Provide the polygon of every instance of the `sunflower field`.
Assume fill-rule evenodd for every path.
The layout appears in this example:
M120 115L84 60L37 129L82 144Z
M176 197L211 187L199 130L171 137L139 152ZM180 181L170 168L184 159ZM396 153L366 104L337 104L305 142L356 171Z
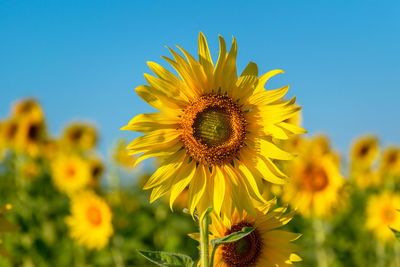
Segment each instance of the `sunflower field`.
M295 98L285 98L290 86L266 91L265 84L283 71L278 69L260 75L256 63L250 62L238 76L236 62L238 46L234 37L229 49L224 38L219 36L219 59L213 62L205 35L200 32L198 42L198 59L179 46L177 50L169 49L173 57L163 57L170 69L153 62L147 62L154 75L144 74L147 84L136 86L135 93L157 111L137 115L120 129L141 133L132 141L117 137L107 156L97 149L100 133L93 123L75 120L66 123L62 133L49 133L48 121L39 100L31 98L20 99L11 104L7 117L0 120L0 266L57 266L199 266L203 267L288 266L357 266L400 267L400 146L381 146L377 136L368 134L356 137L346 156L337 152L327 134L307 133L302 124L305 119Z

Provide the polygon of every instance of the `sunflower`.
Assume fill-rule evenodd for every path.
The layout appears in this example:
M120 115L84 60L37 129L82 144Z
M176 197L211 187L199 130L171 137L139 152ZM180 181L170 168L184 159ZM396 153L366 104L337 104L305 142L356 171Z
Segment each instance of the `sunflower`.
M128 150L126 149L127 143L125 139L119 139L115 144L112 153L112 157L114 161L120 165L125 167L130 168L134 165L135 159L135 157L129 154Z
M394 233L389 229L391 228L395 229L400 232L400 215L399 211L400 207L400 195L386 191L378 195L374 195L369 198L367 205L366 214L367 218L366 225L367 229L371 230L377 239L383 243L387 243L395 241Z
M222 245L218 247L215 254L214 267L234 267L273 266L277 267L291 265L295 262L301 261L301 258L295 253L301 250L299 246L291 242L296 240L302 235L281 230L275 229L287 224L292 218L295 213L285 213L286 208L279 208L266 213L256 210L257 216L253 217L244 211L243 214L238 213L236 209L232 216L230 221L224 222L214 215L210 227L210 240L223 237L230 234L241 230L245 227L252 227L256 228L252 233L238 241ZM193 238L198 239L198 235L191 235Z
M45 140L46 132L44 121L36 119L33 117L27 116L19 120L18 132L17 130L15 141L15 147L16 151L20 153L27 154L34 157L39 155L41 151L41 146Z
M52 163L52 179L54 184L57 188L60 191L68 194L72 194L86 187L90 182L92 176L89 163L78 155L70 154L61 154L56 157Z
M80 244L85 246L90 249L100 249L106 246L113 232L112 221L112 212L105 200L95 194L91 191L82 191L74 196L71 201L71 216L66 218L66 222L70 230L70 236Z
M303 149L298 158L289 164L288 169L290 177L290 182L285 185L283 189L283 201L289 203L305 216L325 217L331 214L333 208L337 207L343 197L341 194L344 180L339 171L338 161L338 157L327 148L324 139L317 138L312 141L308 141Z
M370 188L376 188L380 185L381 185L382 180L382 176L380 172L373 170L372 170L368 168L368 169L356 171L353 171L351 178L355 183L357 187L361 189Z
M9 148L14 148L18 130L19 126L18 120L14 119L9 119L9 120L2 122L2 124L0 134L0 141L1 145L4 149Z
M381 165L380 168L382 173L385 174L396 176L400 176L400 149L397 147L392 146L386 149L383 154L381 161Z
M89 150L95 147L97 142L97 132L94 127L88 124L84 123L77 123L79 122L68 125L64 131L62 138L62 142L65 146L67 148L75 150L79 150L84 151Z
M352 169L362 169L369 168L373 162L377 159L379 149L378 145L378 141L376 137L372 136L368 136L359 139L355 141L352 147L351 152Z
M12 117L20 118L24 118L29 117L34 120L44 121L44 115L41 107L37 101L33 99L25 99L23 100L17 101L14 105L12 109Z
M90 184L93 186L98 186L99 184L100 179L104 171L104 165L102 161L99 158L95 157L91 157L88 161L89 166L90 170L91 177Z
M170 49L174 59L163 57L179 73L179 78L166 69L156 63L148 62L149 67L157 77L145 74L148 85L142 85L136 88L136 93L149 104L160 112L137 115L122 129L140 132L145 134L132 141L128 147L133 155L142 153L135 163L154 156L162 157L161 165L145 184L144 189L153 189L150 198L151 202L170 192L170 207L185 188L189 186L188 207L192 214L196 207L201 215L211 205L216 212L231 217L234 207L255 214L252 198L265 203L261 195L263 178L273 183L284 184L286 176L273 164L272 159L291 160L293 156L277 147L272 141L273 138L288 139L290 135L304 133L304 129L284 121L296 115L300 108L294 105L295 99L278 104L274 103L283 97L288 90L288 86L266 92L264 86L268 79L284 71L275 69L259 77L257 65L251 61L238 78L236 64L237 45L235 38L228 54L224 39L219 37L220 51L218 61L214 67L205 37L201 32L199 38L199 62L186 51L178 46L187 59Z

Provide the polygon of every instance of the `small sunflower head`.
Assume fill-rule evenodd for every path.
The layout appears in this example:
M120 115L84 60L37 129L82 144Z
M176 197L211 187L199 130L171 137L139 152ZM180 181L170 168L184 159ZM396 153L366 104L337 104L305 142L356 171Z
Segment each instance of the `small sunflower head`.
M388 147L384 152L381 160L381 164L380 169L381 169L381 173L396 176L400 176L400 149L397 147Z
M390 243L395 242L395 239L393 233L390 229L391 228L400 230L400 196L394 192L384 191L378 195L374 195L370 196L367 203L366 212L367 217L366 224L367 229L371 230L374 235L380 242L385 243Z
M80 244L85 246L89 249L100 249L106 246L113 232L112 221L112 213L110 208L106 201L91 191L83 191L74 195L71 200L71 215L65 219L70 231L70 236Z
M22 118L30 117L31 119L43 121L44 119L44 115L42 109L40 105L36 100L32 99L26 99L18 101L14 104L14 105L12 109L12 117L17 119Z
M378 141L376 137L372 136L367 136L357 140L356 141L352 146L351 155L352 166L354 170L355 169L369 168L371 165L376 159L378 155L379 150Z
M94 127L86 123L73 123L65 128L62 138L62 141L66 148L74 150L86 151L91 149L95 147L97 143L97 132Z

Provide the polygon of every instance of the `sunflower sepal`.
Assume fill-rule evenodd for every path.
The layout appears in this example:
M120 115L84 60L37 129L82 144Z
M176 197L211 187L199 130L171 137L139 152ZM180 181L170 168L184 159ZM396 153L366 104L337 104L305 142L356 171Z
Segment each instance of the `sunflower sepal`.
M182 254L174 253L170 253L162 251L153 251L137 250L139 254L151 262L159 266L168 267L192 267L196 266L196 264L189 256Z
M192 219L196 219L196 221L200 221L200 218L198 213L196 209L192 214L188 208L184 208L182 211L184 213L188 215L190 215L194 218Z

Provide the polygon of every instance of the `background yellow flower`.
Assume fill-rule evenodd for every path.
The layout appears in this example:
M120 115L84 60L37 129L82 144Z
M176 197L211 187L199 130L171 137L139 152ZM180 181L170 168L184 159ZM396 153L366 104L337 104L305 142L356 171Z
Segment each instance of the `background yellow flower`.
M394 233L389 229L391 228L395 229L400 232L400 194L386 191L376 195L372 195L369 199L367 204L366 215L366 227L371 230L377 239L383 243L395 242L395 238Z
M338 207L344 197L343 190L344 179L340 174L337 155L330 151L329 145L324 138L319 137L312 140L303 140L303 146L300 151L298 157L293 161L287 164L287 167L290 179L286 185L284 185L282 198L285 203L290 203L292 207L297 209L302 215L307 216L325 217L331 215L334 209Z
M96 195L91 191L83 191L74 196L71 201L71 216L66 218L66 222L69 227L71 237L75 239L78 243L83 245L90 249L100 249L106 246L113 232L112 222L112 215L111 210L107 203L103 199Z
M52 176L53 182L59 191L69 194L72 194L86 187L90 182L92 177L89 162L77 155L73 154L60 154L52 163Z

